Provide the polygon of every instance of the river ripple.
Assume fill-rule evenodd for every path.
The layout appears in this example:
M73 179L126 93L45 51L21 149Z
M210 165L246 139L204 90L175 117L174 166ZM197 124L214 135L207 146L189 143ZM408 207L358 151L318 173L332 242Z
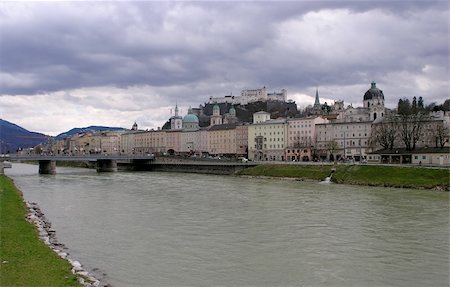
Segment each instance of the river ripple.
M103 280L116 286L449 286L449 220L448 193L414 190L363 187L290 181L268 180L192 174L148 172L126 172L97 174L93 169L58 168L56 176L37 175L37 166L14 164L13 168L5 170L23 192L26 200L37 202L55 228L59 240L67 245L72 256L81 261L88 270L95 270L99 276L104 272Z

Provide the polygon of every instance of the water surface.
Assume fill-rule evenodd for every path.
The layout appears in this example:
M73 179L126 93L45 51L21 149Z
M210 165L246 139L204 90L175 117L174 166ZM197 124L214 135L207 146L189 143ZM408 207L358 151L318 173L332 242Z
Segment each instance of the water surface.
M12 169L5 170L23 192L26 200L37 202L56 230L57 237L68 247L71 256L81 261L88 270L95 270L104 282L117 286L449 286L449 222L448 193L416 190L376 188L304 182L242 178L234 177L176 173L138 172L98 173L94 170L58 167L56 175L37 175L38 166L14 164Z

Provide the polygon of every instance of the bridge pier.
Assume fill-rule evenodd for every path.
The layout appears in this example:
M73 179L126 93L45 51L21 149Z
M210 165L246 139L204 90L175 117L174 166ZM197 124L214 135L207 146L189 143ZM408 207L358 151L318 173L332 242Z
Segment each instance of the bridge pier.
M97 160L97 172L117 172L117 161L115 160L106 160L104 159L100 160L101 159Z
M55 174L56 172L56 161L50 160L39 160L39 174Z
M3 161L0 161L0 175L3 175L4 173L4 165Z

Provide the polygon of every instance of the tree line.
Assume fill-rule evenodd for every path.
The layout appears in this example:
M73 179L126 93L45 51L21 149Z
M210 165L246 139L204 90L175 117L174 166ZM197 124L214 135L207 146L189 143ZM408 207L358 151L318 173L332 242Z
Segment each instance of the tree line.
M425 106L422 97L417 98L413 96L412 101L406 98L399 99L397 107L397 112L386 116L382 122L374 124L372 128L371 143L374 145L379 145L384 149L388 149L392 150L396 146L398 142L403 145L406 150L410 151L416 149L418 143L425 138L424 128L425 124L429 123L433 125L431 132L435 142L435 147L443 148L448 139L449 129L442 121L433 121L428 114L432 111L437 111L441 110L450 111L450 99L448 99L441 105L432 104Z

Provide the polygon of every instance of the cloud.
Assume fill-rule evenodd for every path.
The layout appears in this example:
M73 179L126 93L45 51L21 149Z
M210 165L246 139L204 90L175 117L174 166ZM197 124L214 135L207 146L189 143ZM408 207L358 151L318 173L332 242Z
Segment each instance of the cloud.
M2 117L20 124L36 125L35 117L55 117L61 111L68 116L66 120L46 121L54 127L36 130L61 131L79 124L80 120L92 122L102 120L127 126L139 117L148 128L159 126L168 115L168 107L177 103L184 107L197 106L211 97L233 93L238 95L242 89L266 86L270 90L288 89L288 98L295 99L300 106L311 104L318 85L321 98L329 100L338 99L361 106L363 95L374 79L385 94L387 105L393 107L400 97L423 96L426 102L443 102L448 96L448 57L449 53L448 4L444 1L349 1L245 2L218 2L0 2L0 104L7 104L14 99L23 111L30 109L21 119L15 115L12 107L0 106ZM45 102L48 112L32 112L33 108L27 102ZM76 113L71 109L86 110Z

